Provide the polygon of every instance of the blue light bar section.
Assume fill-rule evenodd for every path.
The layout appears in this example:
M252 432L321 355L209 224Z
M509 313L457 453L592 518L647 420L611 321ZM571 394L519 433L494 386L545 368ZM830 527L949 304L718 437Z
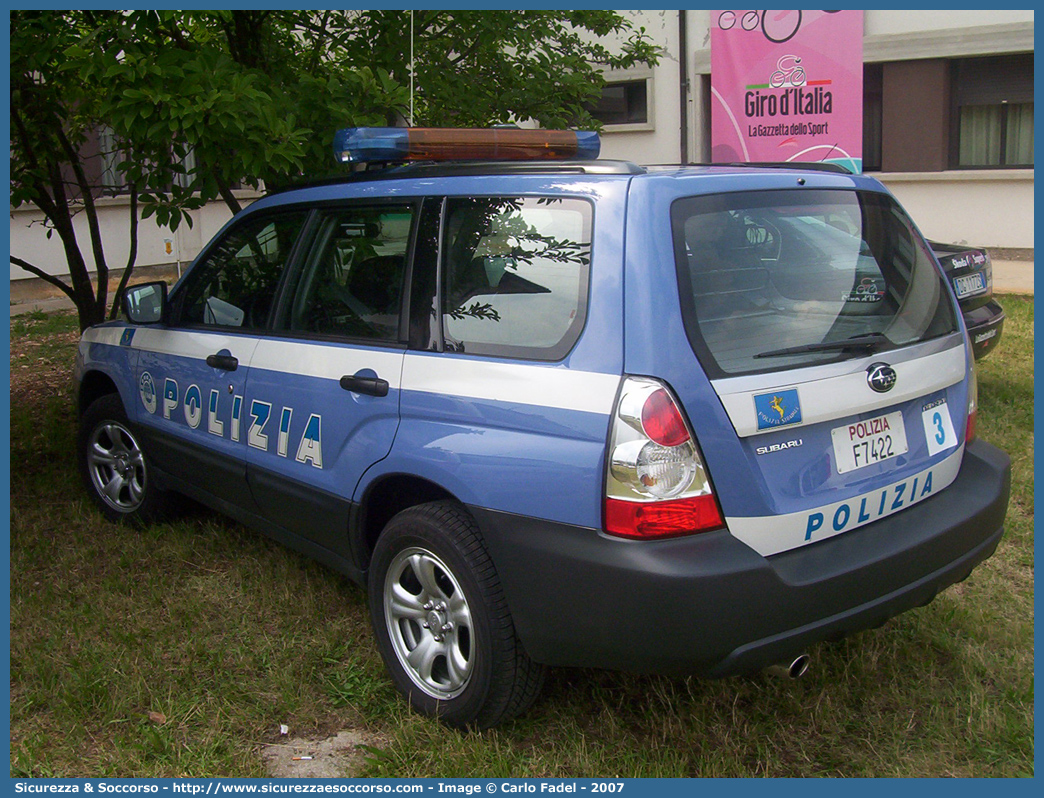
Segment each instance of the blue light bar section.
M409 156L409 137L407 128L344 128L335 133L333 145L336 159L341 162L350 163L406 161Z
M577 153L575 157L582 160L593 160L598 158L600 151L600 138L598 133L594 131L576 131L577 143Z

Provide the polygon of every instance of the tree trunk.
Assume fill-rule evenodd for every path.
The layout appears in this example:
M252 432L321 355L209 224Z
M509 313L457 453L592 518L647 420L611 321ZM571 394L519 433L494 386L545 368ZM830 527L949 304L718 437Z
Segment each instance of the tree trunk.
M218 170L212 168L211 173L215 180L220 195L234 215L240 212L243 208L232 191L228 183L224 181Z
M51 189L54 195L53 203L46 195L43 203L36 203L43 209L48 203L51 207L44 210L61 240L69 269L72 290L70 294L77 308L81 332L91 325L105 321L104 309L99 310L95 291L90 279L87 265L79 247L60 172L55 168L51 175Z
M119 284L113 295L113 301L109 319L114 320L118 315L121 296L128 283L135 264L138 244L137 190L137 184L133 182L129 184L130 194L130 244L128 260Z

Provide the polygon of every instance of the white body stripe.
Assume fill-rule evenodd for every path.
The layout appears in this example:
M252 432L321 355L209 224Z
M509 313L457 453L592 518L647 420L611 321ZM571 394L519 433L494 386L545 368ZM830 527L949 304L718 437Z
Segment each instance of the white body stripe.
M444 355L429 356L410 353L405 359L403 371L403 389L480 400L531 405L555 409L579 411L607 415L611 413L621 377L613 374L577 371L560 366L474 360Z
M898 512L948 487L956 478L962 462L964 450L964 446L936 465L904 480L843 501L790 514L752 517L726 517L726 523L731 534L763 556L768 556L820 541L851 530ZM931 477L930 488L925 488L930 473Z
M317 344L312 342L242 336L225 336L218 332L205 332L141 328L137 332L132 344L134 348L154 353L202 359L216 352L218 347L227 348L239 359L241 365L300 376L335 379L365 368L372 369L393 388L398 388L403 350L364 349L354 344ZM117 330L113 342L118 345L122 331Z
M281 339L262 339L259 343L250 364L252 369L263 369L292 375L340 380L342 376L351 375L363 369L371 369L394 390L399 388L403 349L364 349L359 344L325 345Z
M200 332L143 327L136 331L132 344L133 348L152 353L192 358L202 360L222 349L227 349L238 359L241 366L248 366L259 339L251 336L235 336L226 334L220 331L208 332Z
M89 343L98 343L108 345L119 346L125 327L106 327L102 328L94 327L90 327L82 334L81 341Z
M620 381L620 375L578 371L557 365L501 362L460 358L445 354L434 356L410 353L395 349L365 349L355 344L323 345L310 342L243 336L223 336L219 333L139 328L132 343L134 348L155 353L203 359L221 348L228 348L243 366L302 376L335 379L370 368L394 390L403 387L416 391L481 400L508 402L607 415L611 413ZM118 345L123 329L106 329L88 333L106 333L102 342Z
M951 386L961 381L966 375L967 362L964 347L960 346L903 362L890 363L898 375L894 388L886 393L876 393L868 385L865 367L873 362L889 362L886 355L853 361L853 370L846 374L783 384L767 381L757 389L750 389L750 380L745 378L716 380L712 383L738 435L742 437L811 425L899 404ZM754 395L797 388L803 422L758 431ZM780 379L780 375L764 375L763 380ZM785 372L791 378L795 372Z

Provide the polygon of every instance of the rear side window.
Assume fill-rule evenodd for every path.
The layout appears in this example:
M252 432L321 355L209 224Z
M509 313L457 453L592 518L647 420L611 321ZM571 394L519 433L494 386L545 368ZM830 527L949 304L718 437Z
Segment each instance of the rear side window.
M888 195L840 190L790 190L743 193L687 198L672 205L672 226L683 315L690 341L710 373L722 376L815 365L904 346L955 332L958 328L950 298L924 243L898 205Z
M547 360L556 360L565 356L576 341L584 324L590 263L592 210L589 201L570 198L500 198L455 198L447 201L443 238L444 265L441 305L445 351Z

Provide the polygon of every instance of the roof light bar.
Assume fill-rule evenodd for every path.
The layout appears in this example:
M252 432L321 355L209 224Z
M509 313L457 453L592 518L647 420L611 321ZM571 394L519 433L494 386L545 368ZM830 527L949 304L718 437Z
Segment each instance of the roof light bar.
M509 128L479 129L455 128L347 128L337 131L334 138L335 158L344 163L463 160L564 160L569 159L592 160L598 157L600 146L598 134L592 131L552 130L536 130Z

